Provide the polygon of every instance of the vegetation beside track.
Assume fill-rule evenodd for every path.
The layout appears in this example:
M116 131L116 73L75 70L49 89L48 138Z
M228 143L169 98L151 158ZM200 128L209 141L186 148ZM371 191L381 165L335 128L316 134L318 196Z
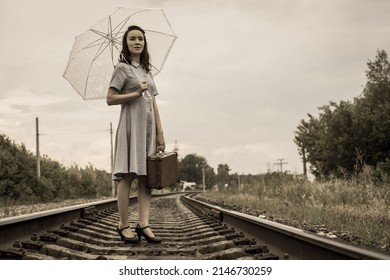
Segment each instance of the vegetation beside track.
M307 180L299 179L281 174L276 174L259 182L244 186L240 189L236 188L221 188L202 194L203 197L222 202L228 205L234 205L240 209L245 206L251 214L268 219L286 223L294 226L306 228L317 232L340 237L345 236L351 241L355 240L366 245L375 247L390 252L390 188L385 185L379 186L370 181L370 172L369 168L358 177L350 179L335 179L322 182L311 182Z

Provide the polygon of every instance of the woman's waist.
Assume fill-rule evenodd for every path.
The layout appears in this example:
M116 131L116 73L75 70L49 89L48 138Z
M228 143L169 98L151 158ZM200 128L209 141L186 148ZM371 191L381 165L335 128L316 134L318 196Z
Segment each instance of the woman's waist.
M153 105L148 102L146 102L142 100L135 100L133 101L128 103L124 103L121 105L122 111L129 112L127 113L146 114L144 115L152 114L153 112ZM138 98L139 99L143 97Z

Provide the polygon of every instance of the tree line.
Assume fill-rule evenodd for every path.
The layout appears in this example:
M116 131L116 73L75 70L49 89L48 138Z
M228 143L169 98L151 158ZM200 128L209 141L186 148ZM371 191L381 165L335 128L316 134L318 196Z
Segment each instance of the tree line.
M228 164L224 163L218 164L216 172L208 163L205 157L195 154L189 154L179 161L179 179L184 181L196 183L197 187L202 190L204 180L206 190L216 187L220 190L239 190L245 186L246 187L260 183L262 183L268 186L276 186L284 182L294 180L300 181L302 179L292 174L288 174L287 172L268 172L264 174L245 174L231 173L231 169Z
M99 170L91 164L85 167L81 167L76 164L69 167L65 167L57 161L50 159L46 154L41 157L40 165L41 175L38 180L36 170L36 157L31 151L27 150L24 144L17 144L4 134L0 134L0 205L42 203L46 202L61 201L66 199L87 198L98 198L111 196L111 174L104 170ZM238 188L238 173L230 174L230 167L226 164L219 164L216 172L208 163L205 157L195 154L189 154L179 160L178 164L179 174L178 176L181 181L194 182L198 189L202 189L204 181L207 190L215 186L222 188ZM241 175L241 184L249 184L259 180L259 175ZM171 186L172 189L180 189L180 183Z
M20 203L25 203L25 204L42 202L59 201L66 199L85 198L95 198L111 195L111 175L105 171L96 169L91 165L82 168L75 164L67 168L56 161L51 159L45 154L41 159L41 176L38 180L36 173L36 157L22 144L17 144L5 135L0 135L0 202L5 204Z
M319 107L319 113L318 117L308 114L308 119L302 119L296 129L294 141L303 160L304 172L306 173L306 165L310 163L310 170L316 178L347 177L358 175L367 167L373 169L378 180L382 181L387 178L390 173L390 65L387 53L383 50L378 50L374 61L369 60L367 64L366 77L367 81L361 94L352 101L329 102L329 104Z
M57 161L51 159L46 155L41 156L40 167L41 175L38 180L36 170L36 156L26 148L24 144L18 144L5 135L0 133L0 203L5 204L22 203L27 204L44 202L61 201L66 199L85 198L95 198L111 196L111 174L104 170L99 170L91 164L85 167L81 167L76 164L69 167L65 167ZM207 160L203 157L191 153L179 161L179 178L202 186L203 180L202 168L204 167L206 182L207 187L215 184L216 180L216 176L213 169L207 164Z

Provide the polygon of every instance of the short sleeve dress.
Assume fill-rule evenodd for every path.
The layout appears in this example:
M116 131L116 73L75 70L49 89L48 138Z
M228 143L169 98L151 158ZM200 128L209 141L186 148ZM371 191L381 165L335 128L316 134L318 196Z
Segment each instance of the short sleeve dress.
M146 164L148 156L155 154L157 149L156 138L156 126L152 100L142 96L122 105L116 134L115 145L113 173L112 179L119 182L125 174L133 173L137 176L147 176ZM151 72L147 73L142 65L133 62L130 64L120 62L115 68L109 86L123 93L134 92L139 86L140 81L148 81L150 95L156 95L158 94Z

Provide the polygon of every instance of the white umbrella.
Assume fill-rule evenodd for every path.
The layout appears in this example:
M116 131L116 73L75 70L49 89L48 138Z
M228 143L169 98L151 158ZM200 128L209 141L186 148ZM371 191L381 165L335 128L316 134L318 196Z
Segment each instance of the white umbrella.
M118 63L118 59L122 48L122 37L128 26L133 25L137 25L144 29L149 51L152 68L152 74L155 75L160 72L177 36L176 37L166 16L162 9L153 9L129 8L121 7L114 12L103 19L89 29L77 36L70 54L69 60L64 73L64 77L84 99L96 99L105 98L114 67Z

